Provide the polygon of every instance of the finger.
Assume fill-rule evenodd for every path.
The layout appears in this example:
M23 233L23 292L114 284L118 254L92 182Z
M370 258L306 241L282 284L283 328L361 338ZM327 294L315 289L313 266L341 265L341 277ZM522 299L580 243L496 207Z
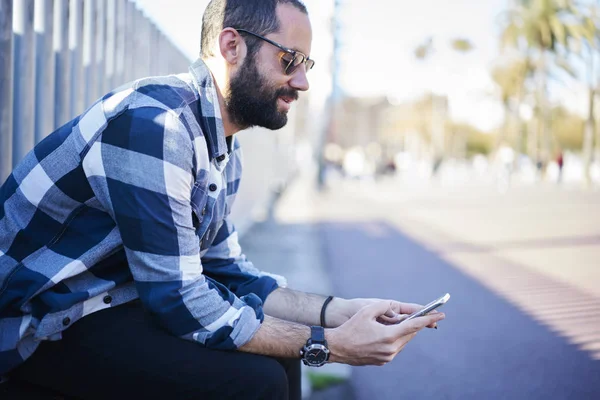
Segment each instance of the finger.
M387 312L384 315L389 318L393 318L397 316L400 313L398 313L394 310L392 305L391 305Z
M417 311L421 310L424 306L420 304L414 303L404 303L396 302L394 309L400 314L410 314Z
M390 317L386 315L380 316L377 320L377 321L386 325L391 325L400 323L408 317L408 314L396 314L392 317Z
M414 333L407 335L400 338L398 340L395 345L399 345L398 349L396 353L397 354L404 349L405 346L415 337L417 333Z
M397 313L404 314L410 314L414 312L422 310L424 307L423 305L414 303L404 303L394 302L395 304L393 305L394 309ZM430 313L432 313L439 312L435 310Z
M437 322L434 323L429 325L427 325L427 328L437 329Z
M408 321L405 321L393 327L396 331L395 334L399 335L399 336L419 331L425 327L436 323L444 319L446 315L443 313L436 313L420 317L414 318Z
M388 313L391 308L391 301L378 301L373 303L362 308L359 312L363 315L371 319L376 319L379 317L383 316Z

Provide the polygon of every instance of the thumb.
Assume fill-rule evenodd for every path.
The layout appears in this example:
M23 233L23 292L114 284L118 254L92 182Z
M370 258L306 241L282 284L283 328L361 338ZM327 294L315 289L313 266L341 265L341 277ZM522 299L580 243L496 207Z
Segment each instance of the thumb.
M371 319L375 319L387 313L391 308L391 301L379 301L368 305L364 307L359 312L366 317Z
M419 317L413 319L408 321L404 321L394 326L397 334L400 335L417 332L429 325L431 325L445 318L445 314L441 313L435 313Z

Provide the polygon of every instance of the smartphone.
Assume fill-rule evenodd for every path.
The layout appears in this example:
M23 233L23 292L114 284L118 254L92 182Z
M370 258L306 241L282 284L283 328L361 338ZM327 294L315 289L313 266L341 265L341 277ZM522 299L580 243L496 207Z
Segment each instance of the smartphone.
M413 313L406 318L402 322L418 317L426 315L432 311L440 307L446 303L450 299L450 294L446 293L445 295L435 300L428 304L422 309Z

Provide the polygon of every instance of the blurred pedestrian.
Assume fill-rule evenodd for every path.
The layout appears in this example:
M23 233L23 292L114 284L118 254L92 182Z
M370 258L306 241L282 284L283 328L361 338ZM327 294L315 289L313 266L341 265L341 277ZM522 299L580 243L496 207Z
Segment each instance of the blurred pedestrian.
M310 57L312 33L306 8L299 0L267 0L248 2L240 0L212 0L203 15L201 56L186 74L141 79L108 94L83 113L38 144L14 170L0 190L0 375L11 371L12 378L50 388L75 398L184 398L249 399L300 398L300 358L311 367L336 362L358 365L382 365L392 360L422 327L433 327L444 316L440 313L394 325L421 306L388 300L327 298L286 288L285 279L259 271L243 254L229 214L237 192L242 172L240 146L233 134L254 125L276 130L287 124L287 113L299 93L309 89L307 74L314 64Z
M562 178L564 165L564 158L563 151L560 149L559 149L556 160L556 162L558 166L558 181L559 183L562 182Z

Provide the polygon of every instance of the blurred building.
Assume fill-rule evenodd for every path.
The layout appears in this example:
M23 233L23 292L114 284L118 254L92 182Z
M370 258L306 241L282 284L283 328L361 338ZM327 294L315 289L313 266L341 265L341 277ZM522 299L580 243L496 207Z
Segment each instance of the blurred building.
M336 105L335 112L334 126L329 140L339 145L343 148L350 148L356 146L364 147L373 142L379 142L383 132L384 123L383 116L385 112L389 109L390 105L386 97L380 96L381 97L363 98L356 98L348 97L344 98Z

